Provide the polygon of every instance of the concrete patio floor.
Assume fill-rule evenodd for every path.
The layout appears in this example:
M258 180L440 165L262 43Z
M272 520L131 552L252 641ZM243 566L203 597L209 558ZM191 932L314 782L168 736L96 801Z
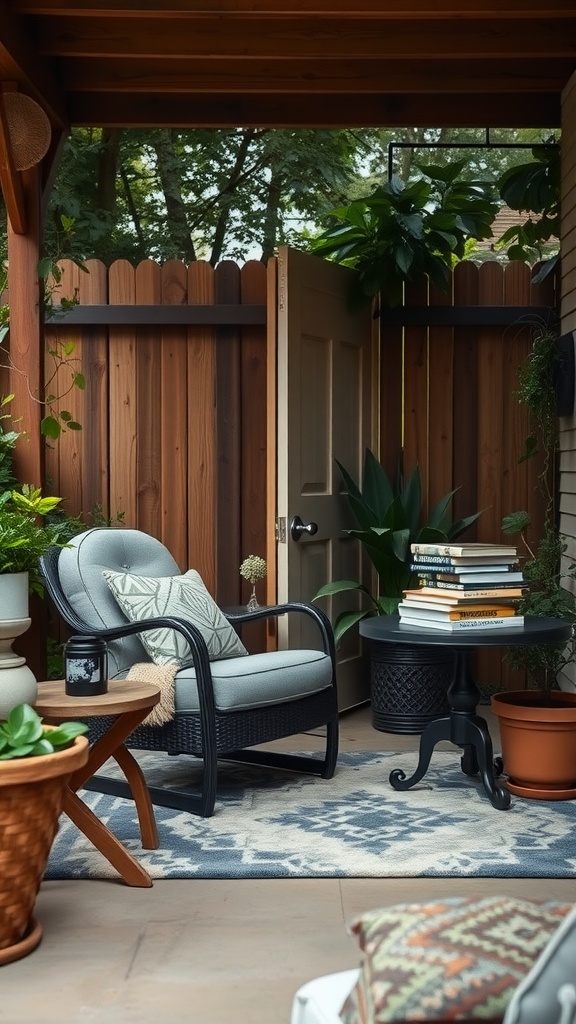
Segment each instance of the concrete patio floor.
M43 882L35 910L44 930L42 944L28 957L0 968L0 1021L4 1024L88 1024L106 1022L128 1024L288 1024L293 994L300 985L318 975L355 966L360 961L356 944L346 933L346 924L355 914L379 905L451 895L506 893L516 896L576 900L576 882L570 879L346 879L210 880L156 880L152 889L132 889L119 882L91 880ZM369 709L364 707L342 716L342 750L413 750L419 738L394 736L372 730ZM312 749L318 739L309 736L286 741L286 747ZM496 745L496 726L486 711Z

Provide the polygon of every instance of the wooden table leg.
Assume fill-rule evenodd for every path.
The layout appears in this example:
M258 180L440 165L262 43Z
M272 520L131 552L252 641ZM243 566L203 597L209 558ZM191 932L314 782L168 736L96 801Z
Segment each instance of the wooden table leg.
M149 791L139 764L124 745L124 741L141 722L147 710L124 713L116 718L108 730L96 742L90 749L87 763L73 775L70 781L70 788L76 792L84 783L94 776L100 767L111 757L115 759L123 771L131 790L137 811L143 847L147 849L157 849L160 845L154 813Z
M137 811L143 848L148 849L158 849L160 845L155 817L149 791L139 763L129 750L123 744L114 752L113 756L126 777L132 793Z
M77 795L73 790L67 789L64 799L63 811L113 866L129 886L142 887L151 887L153 883L151 877L120 842Z

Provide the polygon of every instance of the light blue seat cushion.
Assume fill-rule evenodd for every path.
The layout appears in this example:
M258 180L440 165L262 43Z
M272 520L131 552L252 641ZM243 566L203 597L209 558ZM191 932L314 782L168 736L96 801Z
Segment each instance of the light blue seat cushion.
M330 659L320 651L306 650L289 650L250 655L211 663L216 707L220 710L242 710L296 700L324 689L330 685L332 672ZM175 713L197 711L199 707L194 668L184 668L177 673L175 679Z
M58 564L61 584L70 603L80 617L89 625L102 628L124 624L127 620L112 594L103 575L104 570L150 577L169 577L180 573L179 567L166 548L156 539L139 531L121 528L93 528L74 538L70 547L61 551ZM331 686L332 670L330 658L319 650L289 650L242 656L211 663L216 707L220 710L239 710L296 700ZM133 664L151 660L139 639L134 636L108 643L108 673L111 679L125 677ZM194 668L189 666L178 671L175 680L175 713L198 712L199 704Z

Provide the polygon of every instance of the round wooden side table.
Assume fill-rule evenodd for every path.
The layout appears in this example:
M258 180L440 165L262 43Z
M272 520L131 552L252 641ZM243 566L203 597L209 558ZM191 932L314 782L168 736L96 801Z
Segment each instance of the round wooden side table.
M124 744L125 740L144 719L161 698L159 688L151 684L122 680L108 681L108 693L87 697L70 696L66 694L64 680L38 682L38 695L35 705L36 712L49 724L56 724L62 721L97 717L112 718L110 728L90 747L87 764L72 775L64 800L64 812L116 869L129 886L152 887L151 877L113 834L78 796L77 792L110 757L114 758L123 772L131 789L138 815L143 848L157 849L159 845L156 822L148 788L139 764Z

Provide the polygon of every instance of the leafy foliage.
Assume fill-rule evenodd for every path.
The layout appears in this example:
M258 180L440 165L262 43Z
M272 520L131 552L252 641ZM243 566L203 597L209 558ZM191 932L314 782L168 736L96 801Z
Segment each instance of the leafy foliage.
M75 388L85 390L85 378L78 366L79 361L74 355L74 342L56 340L48 353L52 361L50 369L46 368L46 377L43 396L30 393L32 398L46 407L46 413L41 420L40 432L45 437L55 441L65 430L81 430L81 426L68 410L59 408L57 404ZM55 308L52 303L54 292L63 277L58 261L61 254L60 248L55 256L41 259L38 265L38 277L40 281L45 315L54 315ZM6 303L0 307L0 355L4 366L14 369L25 377L27 376L13 363L8 345L2 346L9 340L10 308ZM77 303L77 299L60 301L58 308L58 316ZM5 291L8 280L7 266L0 271L0 295ZM61 220L64 225L64 236L71 235L74 221L62 215ZM1 408L15 396L11 395L1 400ZM58 394L53 394L51 388L58 379ZM76 261L80 269L87 272L82 262ZM67 372L69 379L68 384L63 384Z
M25 484L20 491L8 490L0 494L0 574L27 572L30 574L30 586L33 591L42 593L39 559L49 547L62 543L58 527L42 522L42 518L60 503L61 497L42 497L41 491Z
M554 473L556 455L559 445L554 383L557 375L559 359L555 332L538 327L535 331L532 348L523 366L519 367L519 385L515 397L530 410L532 431L526 441L525 451L519 461L533 457L540 451L542 458L542 469L537 480L545 501L545 520L542 536L534 547L528 540L528 531L532 524L530 514L524 510L512 513L503 518L502 529L507 536L519 535L527 556L523 571L529 589L518 607L522 614L566 619L576 627L576 598L563 584L576 578L576 566L570 563L566 555L567 545L557 529L555 482ZM547 645L510 648L508 656L513 667L526 670L533 684L545 692L558 684L558 674L576 658L576 639L573 635L567 645Z
M560 231L560 187L561 183L560 148L554 139L532 149L533 160L508 169L499 177L498 186L501 197L510 208L522 212L527 211L537 216L530 216L520 225L509 228L502 236L498 244L500 248L507 247L508 258L533 263L544 258L548 251L547 247L552 240L554 252L547 259L534 278L535 284L541 281L557 266Z
M354 295L356 305L365 304L381 291L388 305L395 306L402 302L404 281L416 281L426 274L436 287L445 290L448 286L453 261L465 258L467 240L488 238L498 208L492 186L488 182L462 180L464 160L448 166L418 164L424 178L407 184L397 177L376 189L372 195L332 211L333 225L317 238L312 247L314 254L354 267L359 273Z
M45 730L42 725L42 719L29 704L20 704L11 711L5 721L0 722L0 761L51 754L71 746L75 738L87 732L89 726L79 722L65 722L56 727Z
M426 522L422 523L422 490L419 470L416 466L405 480L401 473L393 485L383 467L369 448L365 450L362 484L361 489L345 468L337 461L346 486L350 506L359 527L345 532L358 539L371 561L378 575L378 592L375 596L363 585L355 581L342 580L326 584L314 595L314 600L348 591L360 592L370 603L369 609L341 613L334 624L336 643L354 625L369 615L394 613L405 589L416 586L416 575L410 571L412 542L442 542L456 539L478 519L481 513L475 513L453 524L451 516L451 507L454 490L441 499L430 512Z

